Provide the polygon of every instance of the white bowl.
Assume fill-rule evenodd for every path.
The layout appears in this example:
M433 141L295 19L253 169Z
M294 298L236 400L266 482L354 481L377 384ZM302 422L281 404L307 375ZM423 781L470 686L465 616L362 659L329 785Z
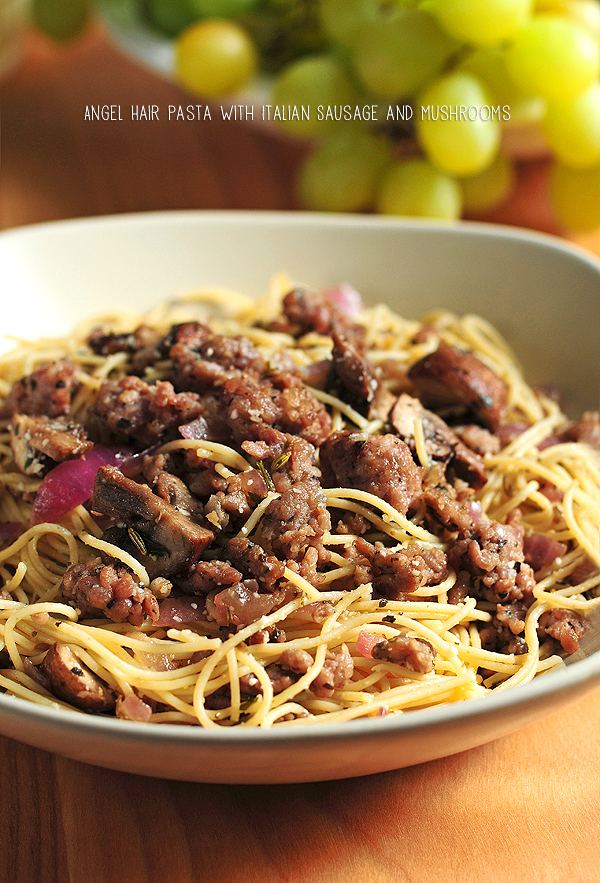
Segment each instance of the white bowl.
M600 263L556 238L488 225L417 223L394 219L277 213L176 212L69 221L1 232L0 255L4 332L28 337L67 332L77 321L108 307L144 309L167 297L203 286L222 286L255 295L264 289L273 274L283 270L295 280L323 288L346 280L360 290L368 303L384 300L405 316L416 318L434 306L482 314L505 334L516 350L532 383L557 383L567 393L572 411L599 406ZM493 740L563 706L600 683L600 655L592 642L575 661L514 690L463 703L381 718L293 729L207 731L182 725L156 726L46 709L0 693L0 733L32 745L104 767L169 778L222 783L264 783L314 781L379 772L442 757Z

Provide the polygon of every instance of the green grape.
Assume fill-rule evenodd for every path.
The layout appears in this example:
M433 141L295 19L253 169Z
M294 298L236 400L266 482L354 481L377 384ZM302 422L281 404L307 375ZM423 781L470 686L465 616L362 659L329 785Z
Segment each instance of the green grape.
M306 159L301 168L297 185L299 202L303 208L320 211L343 212L359 211L367 208L373 204L379 182L384 171L391 161L391 146L386 139L359 128L348 125L337 130L320 144Z
M457 72L437 79L424 90L417 104L416 121L418 139L431 161L446 173L461 176L473 175L481 171L491 163L498 150L500 138L500 123L485 91L479 81L471 75Z
M463 42L475 45L488 46L496 44L513 37L531 15L532 7L532 0L433 0L428 7L435 16L445 32Z
M588 30L596 40L600 42L600 3L596 0L536 0L535 11L557 14L571 19Z
M261 57L261 68L267 72L278 72L298 58L320 52L329 48L329 44L322 30L319 15L319 0L259 0L259 4L252 12L241 17L241 21L252 36L259 49Z
M600 70L600 47L587 30L569 19L551 15L537 15L522 28L506 51L507 67L516 84L525 92L538 95L550 101L568 99L589 87L598 77Z
M557 158L565 164L574 168L587 169L600 162L600 83L594 83L589 89L569 101L549 103L543 123L543 130L549 145Z
M401 99L417 91L429 80L438 74L456 47L452 39L444 35L433 18L421 9L400 8L388 16L381 16L376 20L365 24L356 38L352 59L356 73L363 87L374 95L390 100Z
M487 47L476 49L464 57L454 70L474 74L484 86L494 106L510 108L510 120L503 120L506 126L537 122L541 120L546 106L542 99L526 95L519 89L509 75L506 65L505 52L499 47Z
M550 199L555 212L561 223L571 231L580 232L591 231L600 227L600 165L588 170L578 170L570 168L561 163L556 163L552 170L550 180Z
M187 0L188 6L196 18L214 17L225 18L235 17L251 11L257 4L258 0Z
M121 28L130 29L139 27L140 15L146 19L146 9L140 10L139 0L96 0L100 13L105 15L110 22Z
M319 119L319 108L324 108L322 116L326 115L326 108L354 105L356 98L356 93L346 72L342 66L332 55L314 55L297 60L283 70L275 81L272 92L272 101L274 106L281 108L288 119L280 119L280 126L294 136L308 137L323 133L337 124L334 119ZM300 119L293 118L293 113L288 109L296 107ZM301 108L306 108L308 117L301 112Z
M146 0L144 7L144 12L149 22L155 27L166 35L175 38L180 32L194 21L195 17L191 12L188 0Z
M512 162L504 153L499 153L494 160L491 165L476 175L461 179L464 210L468 212L479 213L493 208L503 203L509 195L515 183L515 170Z
M460 186L456 180L430 165L425 159L402 160L393 165L383 179L376 205L377 211L382 214L455 220L459 218L462 210L462 200Z
M192 25L184 31L177 39L175 47L175 72L178 82L193 93L208 98L217 98L237 92L248 84L255 76L259 64L254 44L244 30L234 22L217 19L207 19Z
M71 39L82 32L87 22L90 8L90 0L33 0L32 9L33 21L40 30L48 36L58 41Z
M351 47L355 40L357 35L367 22L375 20L378 16L380 4L377 0L319 0L319 15L322 28L326 36L334 42L346 47Z

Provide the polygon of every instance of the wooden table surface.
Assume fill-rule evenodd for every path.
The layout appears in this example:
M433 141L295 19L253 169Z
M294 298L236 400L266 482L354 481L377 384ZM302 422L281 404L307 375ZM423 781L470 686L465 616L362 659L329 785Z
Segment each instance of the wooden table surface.
M169 782L102 770L0 738L0 882L5 883L187 883L227 881L311 883L457 881L464 883L596 883L600 878L600 689L563 710L515 734L474 750L406 770L346 781L294 786L219 786ZM73 45L59 49L30 34L22 63L0 85L2 120L1 228L57 219L151 209L202 208L293 209L292 172L302 153L299 148L258 129L236 123L172 121L85 122L85 105L139 105L187 105L189 97L122 58L95 26ZM582 238L580 243L600 254L600 236Z

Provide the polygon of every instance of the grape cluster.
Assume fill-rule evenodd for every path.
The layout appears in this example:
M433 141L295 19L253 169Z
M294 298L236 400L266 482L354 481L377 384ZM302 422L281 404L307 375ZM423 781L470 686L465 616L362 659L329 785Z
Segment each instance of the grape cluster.
M504 202L514 183L514 166L505 145L516 128L540 135L553 161L548 190L557 218L571 230L593 229L600 225L600 0L104 0L114 6L133 8L152 26L175 39L176 77L189 90L208 99L226 97L246 88L261 71L273 77L269 102L282 110L277 121L292 136L310 139L310 148L301 168L297 184L299 202L305 208L328 211L376 210L380 213L452 219L467 213L482 213ZM63 8L86 0L34 0L41 8L57 3Z

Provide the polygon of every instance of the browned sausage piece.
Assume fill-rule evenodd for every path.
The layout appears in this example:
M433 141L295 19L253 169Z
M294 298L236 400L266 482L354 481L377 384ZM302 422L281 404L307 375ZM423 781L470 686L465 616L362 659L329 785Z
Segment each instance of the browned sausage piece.
M418 396L424 406L437 411L447 411L456 412L459 416L471 415L494 433L497 429L506 410L507 396L506 386L489 367L470 352L465 352L441 340L437 349L414 364L408 373L418 392Z
M379 436L370 436L359 432L338 431L329 436L320 449L321 467L327 475L333 475L340 486L355 488L369 492L388 502L404 515L415 502L422 491L423 470L415 463L409 447L398 437L390 433Z
M100 713L112 712L115 708L116 700L111 690L88 668L81 662L67 645L57 642L47 653L41 667L51 683L53 693L60 699L85 711Z
M434 659L437 654L436 649L427 641L418 637L399 636L392 640L383 640L375 645L372 652L373 658L384 660L400 664L411 670L421 673L428 673L434 670Z

